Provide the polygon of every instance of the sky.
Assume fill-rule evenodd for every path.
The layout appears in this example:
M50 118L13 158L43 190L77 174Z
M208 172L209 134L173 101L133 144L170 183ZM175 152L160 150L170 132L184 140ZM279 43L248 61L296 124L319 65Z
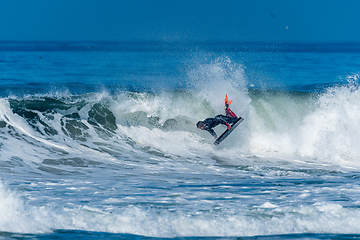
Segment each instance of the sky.
M359 0L126 0L0 0L0 41L202 41L289 42L360 42Z

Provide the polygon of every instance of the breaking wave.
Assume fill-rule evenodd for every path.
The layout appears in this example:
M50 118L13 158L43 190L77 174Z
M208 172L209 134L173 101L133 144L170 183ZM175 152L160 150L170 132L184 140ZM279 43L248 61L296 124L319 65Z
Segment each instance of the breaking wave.
M25 154L46 154L44 148L61 158L65 154L72 154L74 159L83 157L84 151L94 151L100 154L104 152L99 146L107 146L113 149L139 147L143 149L152 149L164 155L185 156L194 154L201 157L209 153L230 158L234 155L258 155L269 154L273 156L302 157L327 161L357 164L360 154L358 146L360 133L358 127L360 120L360 97L357 84L329 88L326 92L320 94L296 92L251 90L232 88L229 95L233 99L232 110L246 120L219 148L212 145L213 140L207 132L198 130L194 124L199 120L222 113L222 99L225 94L219 94L215 99L212 92L206 89L201 91L189 90L157 93L135 92L123 92L115 94L101 93L59 96L51 95L4 98L0 100L0 123L2 156L7 155L9 159L22 158L19 153L14 154L10 147L14 144L21 146ZM214 129L219 133L225 129L220 125ZM227 151L218 151L225 147ZM34 145L40 147L34 149Z

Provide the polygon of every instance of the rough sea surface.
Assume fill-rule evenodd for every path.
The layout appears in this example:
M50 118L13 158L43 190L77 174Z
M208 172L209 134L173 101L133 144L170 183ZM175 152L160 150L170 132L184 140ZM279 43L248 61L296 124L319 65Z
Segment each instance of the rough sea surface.
M360 94L359 90L360 44L299 44L126 42L0 42L0 239L276 239L360 239ZM209 133L196 129L196 121L224 113L223 102L226 94L232 99L231 109L246 120L226 139L218 147ZM214 129L219 136L226 128L221 125Z

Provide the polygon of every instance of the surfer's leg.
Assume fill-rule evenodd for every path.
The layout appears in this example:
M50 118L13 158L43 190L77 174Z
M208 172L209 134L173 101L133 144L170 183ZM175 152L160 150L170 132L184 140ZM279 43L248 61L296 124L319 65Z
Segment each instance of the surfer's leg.
M235 117L233 117L221 115L218 115L214 118L219 119L220 119L228 123L233 123L238 119Z
M236 117L228 117L228 118L227 122L230 123L235 123L236 122L238 118Z
M237 118L236 114L229 108L228 108L224 111L226 112L226 116L229 117Z

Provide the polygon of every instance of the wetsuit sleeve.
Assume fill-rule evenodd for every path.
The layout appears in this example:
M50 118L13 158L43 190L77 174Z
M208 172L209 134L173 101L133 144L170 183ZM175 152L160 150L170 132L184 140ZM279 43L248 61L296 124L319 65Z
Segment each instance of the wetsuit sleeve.
M213 129L207 129L208 132L216 139L217 139L217 135Z

